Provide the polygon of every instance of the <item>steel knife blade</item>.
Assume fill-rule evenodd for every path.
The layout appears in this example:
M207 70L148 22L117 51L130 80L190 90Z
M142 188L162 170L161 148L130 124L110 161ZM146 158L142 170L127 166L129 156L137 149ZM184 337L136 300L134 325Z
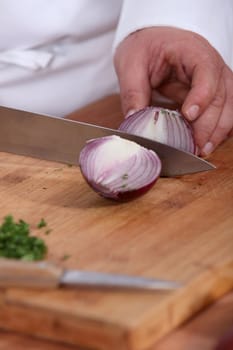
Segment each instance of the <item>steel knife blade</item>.
M0 258L0 287L18 287L41 288L56 288L60 286L86 287L91 288L103 288L149 290L156 290L165 291L174 290L181 287L183 285L175 281L153 278L147 278L139 276L117 274L93 271L63 269L62 267L53 264L46 261L38 262L30 262L19 260Z
M0 151L8 152L53 161L78 165L78 160L80 151L88 140L114 134L126 139L131 140L143 146L156 152L162 161L162 169L161 176L175 176L216 169L215 166L205 160L198 157L192 154L146 138L122 132L118 130L102 127L82 122L74 121L52 116L38 114L2 106L0 108Z

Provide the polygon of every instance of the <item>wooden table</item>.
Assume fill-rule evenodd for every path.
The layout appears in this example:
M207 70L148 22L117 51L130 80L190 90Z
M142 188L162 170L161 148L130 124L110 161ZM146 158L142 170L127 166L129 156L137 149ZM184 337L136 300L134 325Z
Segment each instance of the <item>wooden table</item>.
M233 293L231 293L226 296L207 309L175 331L167 336L148 350L213 350L220 339L229 329L233 327ZM0 334L0 350L23 350L27 349L34 350L70 350L74 349L79 350L84 350L84 349L53 342L38 339L21 335L11 332L2 332Z
M188 322L175 331L165 337L156 344L153 345L150 350L182 350L186 349L191 350L213 350L219 339L223 336L225 332L233 326L233 293L230 293L210 307ZM82 350L79 348L44 340L41 340L21 335L11 332L6 332L2 331L0 334L0 349L9 350L20 350L26 348L36 350L40 349L47 350L69 350L73 349ZM117 127L115 124L117 119L116 117L120 112L120 105L118 96L114 96L111 100L111 107L114 112L110 114L110 117L106 115L107 105L109 108L109 99L101 102L101 105L98 104L98 109L93 105L78 112L79 119L85 121L89 111L93 116L96 111L105 118L104 126ZM76 113L69 116L72 119L76 119Z

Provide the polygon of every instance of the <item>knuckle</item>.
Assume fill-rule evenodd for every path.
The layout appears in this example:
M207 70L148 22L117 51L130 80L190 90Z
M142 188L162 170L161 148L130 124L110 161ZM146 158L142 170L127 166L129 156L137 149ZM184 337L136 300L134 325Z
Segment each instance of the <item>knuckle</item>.
M218 109L220 109L224 106L225 100L225 96L221 95L223 94L218 94L218 92L214 97L211 103L212 106Z
M231 109L232 107L233 109L233 94L231 91L229 96L228 94L227 101L228 99L228 103ZM233 85L232 88L233 90Z
M222 138L226 138L229 134L230 133L233 126L233 122L232 121L230 122L229 120L229 122L225 124L224 122L224 124L220 123L219 124L216 129L216 133Z
M210 84L209 83L209 82L204 83L206 84L202 84L202 86L200 88L200 96L203 101L210 101L214 98L213 97L215 98L217 96L213 96L215 95L215 87Z
M194 131L195 135L195 138L197 142L197 143L200 147L204 146L204 145L210 137L212 132L212 130L211 130L205 126L199 125L197 129L196 127Z
M123 111L124 113L128 113L128 111L132 109L135 110L145 107L149 102L149 93L148 96L144 94L141 90L137 89L132 89L130 89L132 88L124 90L123 88L120 94L121 96L121 100Z
M208 128L201 127L201 129L200 127L198 131L199 133L199 137L204 140L210 139L209 138L211 134L211 130Z
M203 99L208 100L212 97L213 93L213 88L210 86L206 84L205 86L203 85L201 89L201 95Z
M213 143L213 144L217 145L219 144L228 138L231 134L233 126L233 120L232 118L230 119L224 119L222 122L221 118L215 130L213 136L212 134L211 140Z
M131 103L131 104L135 102L141 94L141 91L140 91L136 89L126 89L126 90L121 92L121 97L124 101L126 103Z

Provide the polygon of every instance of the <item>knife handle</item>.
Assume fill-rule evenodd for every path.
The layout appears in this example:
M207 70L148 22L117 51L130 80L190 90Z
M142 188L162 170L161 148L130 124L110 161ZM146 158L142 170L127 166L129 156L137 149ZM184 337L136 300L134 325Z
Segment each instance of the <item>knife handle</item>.
M59 285L60 279L63 274L63 270L60 268L46 262L30 262L10 259L6 259L2 258L0 261L0 287L4 288L9 287L26 287L35 288L33 287L42 288L54 288Z

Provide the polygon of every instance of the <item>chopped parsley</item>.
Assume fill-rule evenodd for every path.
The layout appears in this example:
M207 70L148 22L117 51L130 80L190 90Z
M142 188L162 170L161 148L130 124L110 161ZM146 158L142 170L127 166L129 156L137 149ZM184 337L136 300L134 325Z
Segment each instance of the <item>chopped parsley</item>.
M122 174L122 179L125 180L126 180L130 177L129 176L126 172L123 176Z
M46 226L47 226L47 225L46 221L42 218L38 224L37 226L38 228L42 228Z
M167 110L166 109L162 109L161 107L160 111L162 114L166 114L167 112Z
M37 237L30 235L30 230L29 226L25 221L21 220L17 222L14 221L13 217L10 215L5 217L3 222L0 228L0 257L27 260L32 261L36 260L40 260L44 258L47 252L47 248L45 242L41 239Z
M68 254L66 254L62 256L61 260L64 261L70 258L72 256Z

